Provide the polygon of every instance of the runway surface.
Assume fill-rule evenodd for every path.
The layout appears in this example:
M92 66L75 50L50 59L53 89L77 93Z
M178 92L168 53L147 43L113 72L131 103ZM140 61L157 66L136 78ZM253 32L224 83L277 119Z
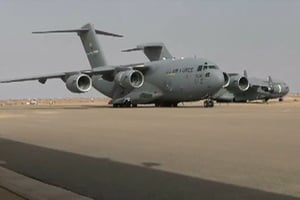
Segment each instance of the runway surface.
M42 181L65 188L77 193L97 199L260 199L300 199L300 135L299 131L300 103L293 102L261 104L257 103L232 105L226 104L217 105L212 109L205 109L197 104L189 104L176 108L156 108L150 107L115 109L105 106L88 105L24 106L11 106L0 108L0 162L2 166Z
M0 187L0 195L1 199L6 200L26 200L9 191L7 191L7 190Z

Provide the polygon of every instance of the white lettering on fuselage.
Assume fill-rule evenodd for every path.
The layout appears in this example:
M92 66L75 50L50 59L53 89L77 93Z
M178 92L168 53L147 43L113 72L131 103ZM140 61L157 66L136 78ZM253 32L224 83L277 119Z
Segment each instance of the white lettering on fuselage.
M178 73L193 73L193 69L195 68L191 67L185 67L183 68L178 68L170 69L165 73L168 75L174 75Z

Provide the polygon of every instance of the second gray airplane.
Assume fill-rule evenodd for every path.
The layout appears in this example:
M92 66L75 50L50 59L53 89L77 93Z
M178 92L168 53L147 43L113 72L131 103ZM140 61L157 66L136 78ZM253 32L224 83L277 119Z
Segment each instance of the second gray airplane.
M230 73L228 74L230 78L229 84L224 86L219 92L214 95L214 99L218 102L246 102L256 100L262 100L266 102L270 99L274 99L278 98L281 102L284 96L289 92L289 87L285 82L278 80L273 80L269 75L268 80L265 80L260 78L252 77L248 77L246 71L244 71L244 76L236 73Z
M81 40L92 69L59 73L40 76L35 76L23 78L4 80L0 81L2 83L36 80L43 84L49 79L58 78L64 81L68 90L74 93L83 93L87 92L93 87L100 92L112 99L110 103L115 107L134 107L138 104L153 104L160 106L176 107L179 102L194 101L205 99L204 107L213 107L213 103L212 98L217 91L229 82L228 75L222 72L216 64L205 59L191 58L184 58L176 59L161 45L154 44L147 51L150 57L151 62L114 66L108 65L97 39L96 34L118 37L123 37L120 35L106 32L94 29L91 24L86 24L80 29L33 32L36 33L70 33L74 32L78 34Z

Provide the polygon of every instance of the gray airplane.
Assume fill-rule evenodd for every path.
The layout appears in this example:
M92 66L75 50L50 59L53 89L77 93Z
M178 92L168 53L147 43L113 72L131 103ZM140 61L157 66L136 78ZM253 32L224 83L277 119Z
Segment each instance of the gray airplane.
M96 34L117 37L122 37L122 35L96 30L91 24L87 24L79 29L32 32L37 34L50 33L77 33L81 40L92 69L59 73L47 75L5 80L0 81L0 83L4 83L37 80L44 85L48 79L60 78L64 81L68 90L74 93L83 93L87 92L93 87L100 92L111 98L110 104L114 107L135 107L139 104L153 104L160 107L176 107L179 102L194 101L205 99L204 104L205 107L213 107L213 102L212 98L216 92L218 92L222 86L229 84L228 74L222 72L216 64L205 59L193 58L181 58L177 59L172 56L163 45L154 44L144 49L150 59L150 62L113 66L107 64L104 55L97 39Z
M266 102L270 99L278 98L281 102L284 96L289 92L289 88L285 82L277 80L272 80L271 76L268 77L268 80L265 80L253 77L248 77L245 70L243 76L239 74L235 73L229 73L230 80L228 85L224 85L222 89L214 95L214 99L218 102L244 102L256 100L262 100Z

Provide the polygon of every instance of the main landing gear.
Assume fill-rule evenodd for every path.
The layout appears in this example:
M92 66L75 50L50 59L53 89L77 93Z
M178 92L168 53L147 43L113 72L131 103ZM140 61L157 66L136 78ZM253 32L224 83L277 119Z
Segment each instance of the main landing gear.
M135 108L137 107L137 104L113 104L113 108L132 108L130 107Z
M208 99L204 101L204 106L205 108L209 108L214 107L214 101L210 99Z
M131 108L129 107L136 108L137 106L137 104L134 104L130 102L132 101L127 101L127 99L124 103L120 104L113 104L113 108Z

